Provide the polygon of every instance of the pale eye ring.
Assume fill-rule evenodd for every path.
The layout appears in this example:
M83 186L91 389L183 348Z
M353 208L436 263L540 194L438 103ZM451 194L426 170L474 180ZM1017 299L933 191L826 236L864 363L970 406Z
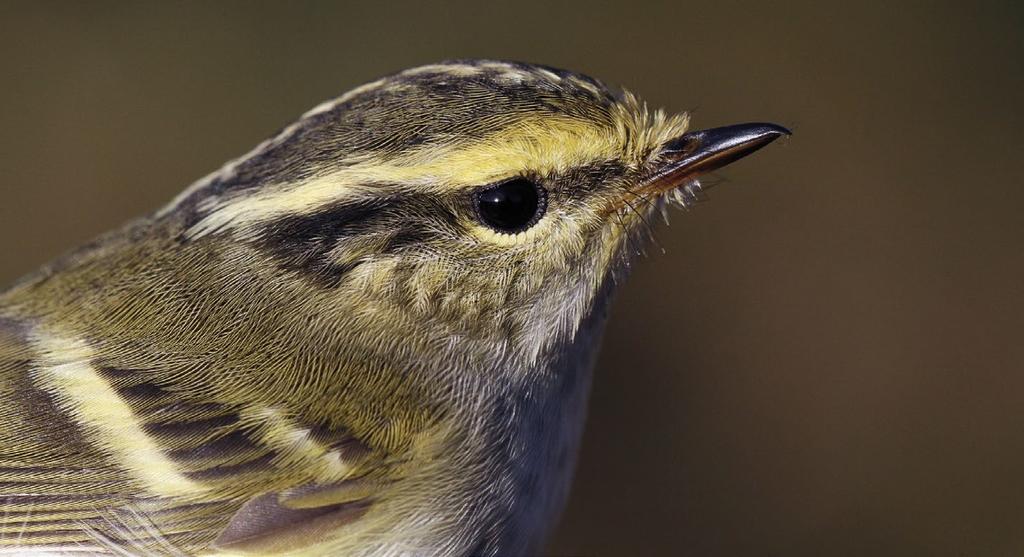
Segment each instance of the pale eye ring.
M547 206L547 191L541 186L528 178L518 177L479 190L473 194L473 202L476 213L482 223L498 232L506 234L514 234L525 231L537 223L544 214Z

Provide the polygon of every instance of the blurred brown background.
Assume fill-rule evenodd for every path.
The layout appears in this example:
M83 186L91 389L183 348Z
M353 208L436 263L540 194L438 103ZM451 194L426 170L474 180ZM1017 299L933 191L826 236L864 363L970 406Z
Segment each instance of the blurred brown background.
M793 127L795 135L726 170L709 203L675 217L654 248L617 300L598 375L574 496L550 549L552 555L1023 555L1024 545L1024 194L1019 161L1024 143L1024 11L1011 5L934 1L916 6L679 2L661 4L480 2L455 4L407 2L400 5L281 3L0 5L0 282L5 283L100 232L159 207L187 184L247 149L318 102L385 73L449 57L493 57L535 61L582 71L629 88L671 110L695 109L696 127L766 119Z

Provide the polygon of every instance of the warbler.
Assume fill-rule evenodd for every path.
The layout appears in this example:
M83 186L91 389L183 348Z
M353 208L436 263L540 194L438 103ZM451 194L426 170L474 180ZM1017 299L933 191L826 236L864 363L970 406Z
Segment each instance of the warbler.
M316 107L254 150L189 187L168 205L57 259L0 295L0 550L19 555L537 555L566 499L580 438L592 370L611 294L649 230L650 217L671 203L687 206L704 195L698 178L789 133L774 124L746 124L688 132L688 117L649 109L633 95L579 74L538 65L482 60L461 60L414 68L369 83Z

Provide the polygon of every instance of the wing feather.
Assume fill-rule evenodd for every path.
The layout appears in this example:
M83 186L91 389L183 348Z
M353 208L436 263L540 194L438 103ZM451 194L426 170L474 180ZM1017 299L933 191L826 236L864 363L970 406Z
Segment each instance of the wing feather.
M254 548L293 544L304 535L314 536L324 528L355 520L368 507L374 484L338 476L325 481L320 460L336 459L342 450L348 463L365 461L368 450L347 432L317 424L298 424L277 415L181 392L149 371L118 366L116 361L92 361L90 369L131 410L131 421L120 426L152 443L176 472L200 489L174 497L156 495L85 423L61 405L59 398L32 380L39 353L22 323L0 317L0 549L18 547L75 548L94 552L158 555L193 554L213 547ZM355 474L359 468L351 466L347 475Z

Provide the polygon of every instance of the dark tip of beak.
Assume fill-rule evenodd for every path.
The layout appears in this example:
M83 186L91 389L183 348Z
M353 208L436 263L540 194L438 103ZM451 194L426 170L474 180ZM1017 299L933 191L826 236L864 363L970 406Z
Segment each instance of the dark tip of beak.
M667 160L664 168L659 172L656 179L673 181L678 178L677 184L684 179L715 170L746 156L763 147L783 135L792 135L789 130L779 125L768 123L748 123L690 132L670 141L663 147L662 156Z

